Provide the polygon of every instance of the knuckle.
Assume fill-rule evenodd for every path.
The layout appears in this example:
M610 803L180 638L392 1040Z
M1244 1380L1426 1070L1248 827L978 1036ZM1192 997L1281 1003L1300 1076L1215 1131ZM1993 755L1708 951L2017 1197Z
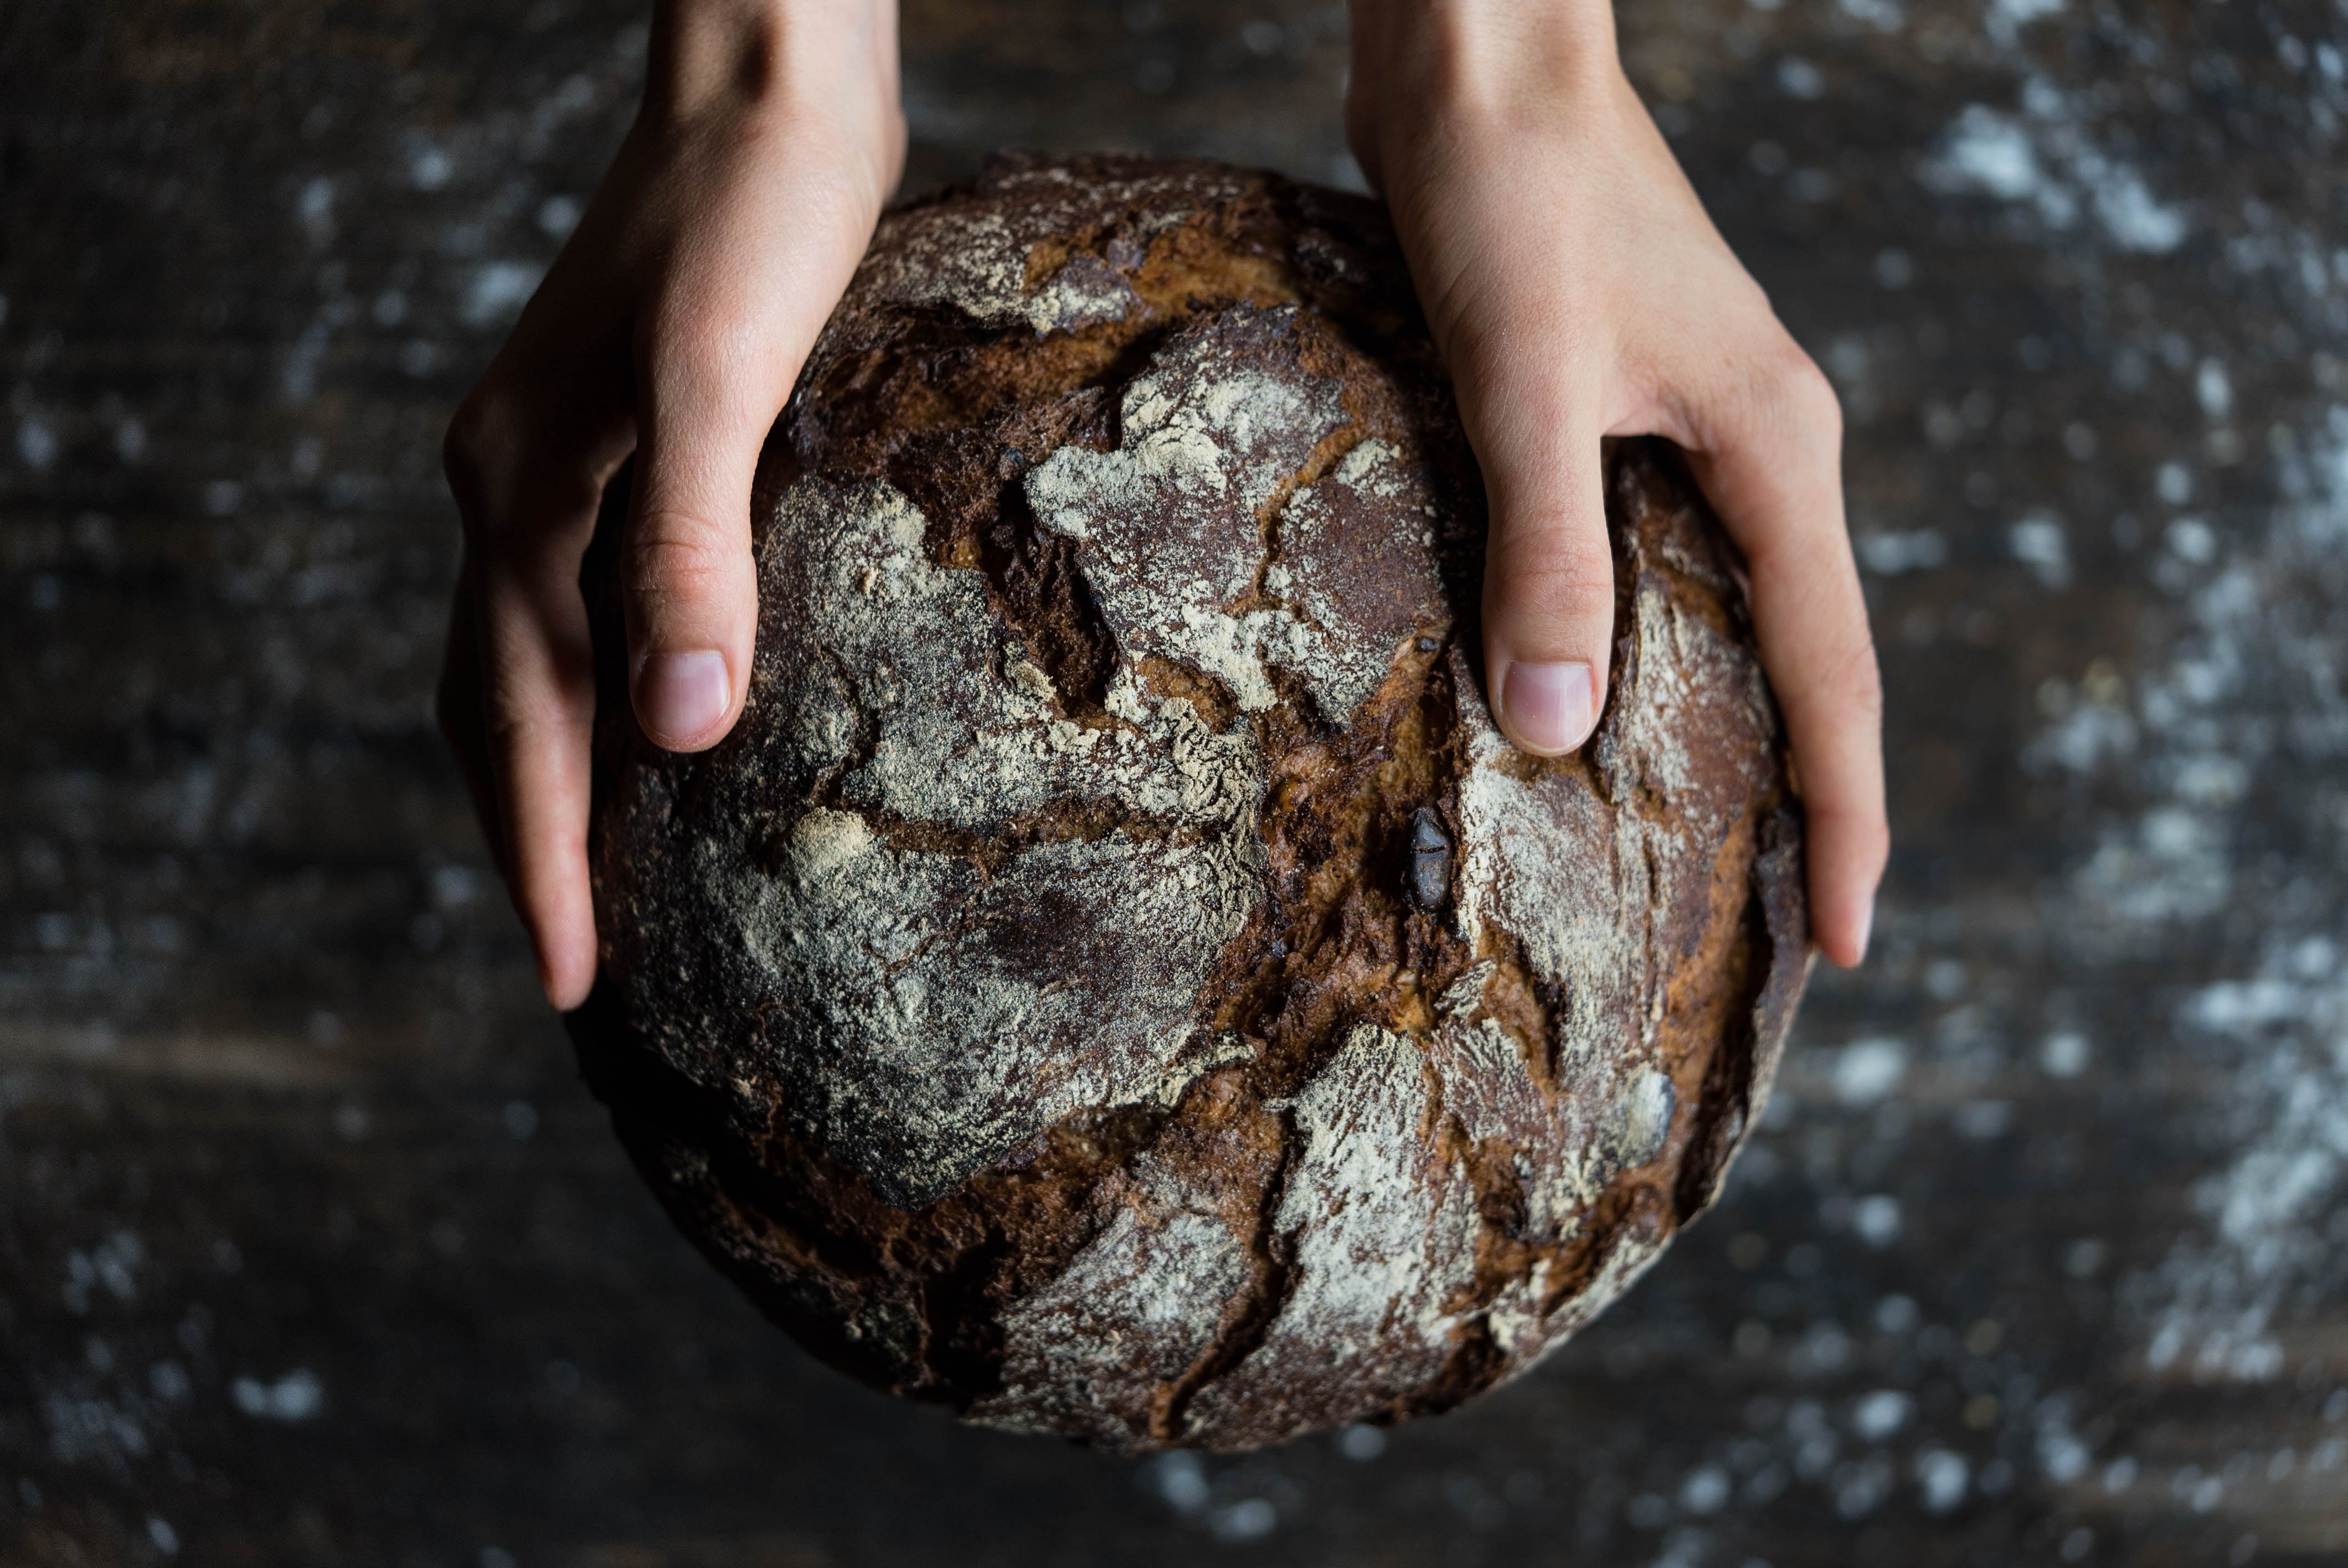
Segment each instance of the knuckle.
M498 502L522 446L522 413L510 395L485 381L469 394L451 420L441 443L444 475L457 501L468 538L484 539L496 533L503 508Z
M559 688L548 686L524 690L515 683L503 683L482 716L482 726L492 750L502 756L538 755L562 733L592 716L592 712L582 714Z
M469 395L450 421L442 442L443 466L453 484L465 485L477 482L493 462L510 428L511 421L503 398L484 382Z
M650 512L640 518L623 553L623 580L632 595L654 604L706 598L729 586L737 573L742 551L738 541L696 517L675 512Z
M1844 421L1839 400L1828 377L1809 354L1789 337L1782 339L1763 359L1758 374L1757 399L1768 415L1768 422L1802 441L1839 444Z
M1774 333L1768 342L1744 357L1731 373L1719 412L1727 428L1720 432L1725 445L1776 445L1790 441L1799 446L1839 449L1843 430L1843 413L1832 383L1812 357L1789 336Z
M1578 563L1542 563L1510 571L1504 584L1512 599L1530 609L1557 615L1580 615L1612 610L1613 595L1611 579L1595 575Z
M503 693L483 714L483 732L491 752L501 756L509 756L527 747L530 737L542 730L545 721L533 703L514 698L510 693Z
M468 547L492 559L528 554L551 522L558 528L583 516L591 519L602 497L603 476L574 441L566 443L548 418L548 411L512 391L485 382L471 393L452 418L442 441L443 469L460 512Z
M1828 659L1817 682L1818 692L1833 712L1854 718L1870 728L1879 725L1884 705L1880 671L1871 641L1863 634Z
M1797 429L1820 440L1839 443L1843 433L1844 416L1838 395L1826 374L1807 354L1795 347L1786 377L1783 395Z
M1495 548L1488 570L1496 607L1502 614L1512 610L1547 619L1576 620L1612 616L1614 594L1611 553L1602 541L1587 542L1567 537L1560 529L1504 541Z

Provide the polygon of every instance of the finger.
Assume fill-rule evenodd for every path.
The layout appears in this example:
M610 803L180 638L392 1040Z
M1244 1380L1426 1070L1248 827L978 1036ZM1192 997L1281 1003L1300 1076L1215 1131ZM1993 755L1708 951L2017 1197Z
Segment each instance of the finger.
M436 693L435 711L438 727L458 765L493 862L504 876L509 867L487 753L487 735L481 701L482 671L478 636L479 604L470 559L462 565L453 600L441 673Z
M591 803L591 748L595 694L588 618L576 584L592 511L572 527L546 529L530 541L532 548L494 559L484 571L477 632L484 655L483 701L490 776L508 857L508 886L531 936L541 983L551 1004L564 1011L582 1002L592 982L598 956L586 850Z
M465 591L473 611L469 625L453 625L443 706L461 762L469 753L468 735L478 736L480 784L510 897L529 932L542 987L553 1006L565 1010L584 999L596 968L596 939L586 855L594 686L589 624L577 579L604 484L625 456L633 436L623 413L590 389L617 377L562 376L550 383L525 381L518 393L494 370L452 425L445 452L449 477L467 527Z
M1700 422L1694 460L1699 480L1747 559L1752 610L1764 663L1785 718L1805 804L1808 892L1814 940L1831 961L1848 968L1863 958L1870 935L1874 899L1889 848L1880 738L1882 692L1864 600L1847 533L1840 476L1840 414L1830 387L1812 363L1788 343L1711 419Z
M1613 564L1605 519L1601 452L1601 418L1593 384L1560 367L1582 358L1557 348L1573 340L1566 323L1512 322L1494 334L1498 343L1550 344L1538 361L1528 355L1494 356L1467 343L1453 351L1465 424L1485 476L1490 520L1482 602L1488 687L1499 727L1518 748L1540 756L1568 753L1587 740L1604 705L1614 616Z
M757 579L751 547L751 492L761 450L809 348L847 282L870 228L871 215L844 198L803 191L798 223L778 228L771 216L747 218L700 261L686 266L639 331L640 448L620 572L633 705L646 737L671 751L697 751L714 744L731 729L747 690L757 620Z

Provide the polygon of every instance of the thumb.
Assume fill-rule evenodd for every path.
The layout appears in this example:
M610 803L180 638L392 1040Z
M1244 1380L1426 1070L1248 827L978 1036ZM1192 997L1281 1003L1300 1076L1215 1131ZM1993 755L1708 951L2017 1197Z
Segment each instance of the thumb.
M854 175L855 156L839 138L809 132L783 143L780 167L757 162L706 200L721 220L681 251L659 298L640 320L636 346L638 449L635 488L623 542L621 579L627 630L631 701L646 736L669 751L699 751L715 744L731 730L747 695L758 610L750 513L752 487L764 445L815 342L850 281L872 230L884 185Z
M701 321L670 322L643 355L636 478L623 540L621 578L629 652L630 692L638 721L648 739L670 752L693 752L712 746L731 730L747 692L758 610L750 515L752 484L765 438L785 400L800 355L758 329L756 315L721 313Z
M1490 520L1482 603L1488 687L1498 725L1519 749L1538 755L1560 755L1580 747L1595 726L1606 692L1614 617L1612 559L1604 511L1600 421L1592 400L1576 396L1570 388L1553 386L1472 400L1480 409L1467 413L1470 437L1484 469Z
M620 598L626 614L629 695L648 740L668 751L704 751L722 741L742 712L758 623L758 569L751 556L751 491L763 446L860 247L843 241L808 256L767 242L766 271L744 265L724 281L721 264L673 291L639 339L636 480L620 559Z

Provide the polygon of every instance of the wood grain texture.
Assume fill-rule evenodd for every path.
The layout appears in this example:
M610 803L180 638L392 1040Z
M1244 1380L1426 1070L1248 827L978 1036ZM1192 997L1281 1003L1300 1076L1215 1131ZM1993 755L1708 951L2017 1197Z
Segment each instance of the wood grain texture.
M1287 1563L2337 1563L2348 1559L2348 1326L2342 1232L2343 633L2348 329L2340 15L2318 3L2125 6L1665 0L1622 13L1632 69L1723 227L1845 394L1854 527L1885 651L1896 854L1871 967L1814 986L1771 1119L1716 1210L1618 1308L1532 1379L1386 1442L1317 1440L1234 1462L1126 1464L951 1425L860 1390L794 1352L673 1235L575 1077L425 716L455 538L438 436L625 124L644 36L633 5L25 3L0 15L0 673L9 718L0 790L0 1558L61 1563L469 1563L743 1564L1278 1562ZM1202 153L1332 177L1343 36L1334 7L966 0L907 12L915 182L964 173L1004 143Z

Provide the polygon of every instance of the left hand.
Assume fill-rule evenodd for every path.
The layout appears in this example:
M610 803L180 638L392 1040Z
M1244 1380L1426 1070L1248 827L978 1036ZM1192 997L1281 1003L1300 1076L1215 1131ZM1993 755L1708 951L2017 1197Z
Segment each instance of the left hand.
M441 722L532 945L544 993L559 1010L581 1005L599 965L588 857L594 683L592 641L578 578L605 486L633 451L637 462L619 560L632 704L646 738L673 752L704 751L730 731L747 698L757 610L749 503L759 453L808 351L854 272L903 159L893 0L664 0L655 8L644 105L581 223L448 430L445 458L466 537L438 700Z

